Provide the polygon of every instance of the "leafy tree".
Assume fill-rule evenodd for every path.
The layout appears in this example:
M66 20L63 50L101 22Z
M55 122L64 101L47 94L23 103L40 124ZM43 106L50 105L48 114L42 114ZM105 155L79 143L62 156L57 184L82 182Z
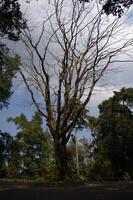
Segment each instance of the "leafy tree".
M96 120L95 124L94 141L95 146L94 150L95 160L94 169L98 163L101 159L105 161L109 164L112 171L112 178L116 179L123 178L125 173L129 172L130 177L133 177L132 171L133 167L133 117L132 113L133 99L133 88L129 88L127 89L123 88L118 92L114 92L114 96L110 98L111 99L104 101L100 106L99 104L100 115ZM101 167L98 164L99 168Z
M54 163L52 151L52 146L48 138L48 133L45 132L42 127L42 122L41 115L37 112L36 112L30 121L22 114L18 117L14 118L10 118L9 121L13 121L17 126L19 131L16 136L16 140L19 147L20 164L19 169L20 167L21 176L34 177L48 177L51 172L52 174L52 166L54 169Z
M19 152L20 148L19 145L13 136L12 136L8 133L4 132L4 133L0 131L0 178L18 178L20 173L20 167L19 169L20 163L20 156Z
M8 162L11 155L11 148L13 141L13 137L8 134L9 133L4 132L4 133L0 131L0 178L5 178L7 176L7 172Z
M21 163L20 154L20 146L18 142L14 137L11 145L10 148L10 157L8 159L8 163L6 173L6 177L9 178L19 178L20 176L21 171L20 168Z
M107 15L112 14L115 16L121 17L125 10L126 9L127 9L133 4L133 0L99 0L99 3L103 5L103 13L106 13ZM90 2L90 0L80 0L80 2Z
M3 107L8 105L8 100L12 93L11 89L13 81L13 79L18 69L19 63L19 57L17 55L13 57L10 55L9 50L4 44L1 44L0 49L0 109L4 108Z
M118 17L122 17L120 16L124 13L124 9L128 9L133 3L133 0L110 0L104 1L106 0L100 0L101 2L105 2L103 6L103 8L104 12L108 15L110 14L117 15Z
M1 0L0 3L0 39L1 37L0 46L0 110L3 106L7 106L8 104L8 100L12 93L11 89L12 85L12 81L15 74L17 70L18 64L18 57L16 56L13 57L10 53L9 49L6 46L2 41L2 39L6 37L11 40L15 41L19 39L19 34L20 36L21 29L25 27L25 22L22 17L22 14L20 10L20 6L18 2L18 0Z
M7 35L9 39L14 40L18 40L20 32L21 32L21 28L24 28L24 22L22 16L22 14L20 10L20 6L18 2L18 0L1 0L0 3L0 33L1 37L5 37Z

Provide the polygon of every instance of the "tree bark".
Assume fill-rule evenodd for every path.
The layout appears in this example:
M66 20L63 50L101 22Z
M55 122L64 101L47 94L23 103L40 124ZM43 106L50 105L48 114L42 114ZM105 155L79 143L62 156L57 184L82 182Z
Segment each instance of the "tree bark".
M69 176L68 161L68 157L66 145L65 143L60 143L59 139L58 141L57 139L55 142L55 156L57 167L58 173L58 177L60 180L64 180Z

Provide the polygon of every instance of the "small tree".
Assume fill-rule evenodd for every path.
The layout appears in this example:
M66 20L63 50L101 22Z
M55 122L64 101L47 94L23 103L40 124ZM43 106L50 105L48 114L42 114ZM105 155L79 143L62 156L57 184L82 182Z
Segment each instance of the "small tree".
M117 17L108 22L106 16L102 14L102 10L98 6L97 1L93 1L86 5L84 2L80 4L77 0L68 1L64 0L54 0L50 3L49 8L46 12L46 18L43 23L40 35L38 39L34 37L34 39L30 28L27 26L22 35L22 40L26 48L28 55L27 59L20 68L20 72L30 94L33 102L37 109L45 118L51 134L54 140L56 161L60 177L64 178L68 175L67 158L67 151L66 146L70 138L71 134L77 123L80 116L81 116L89 102L97 82L101 79L105 72L111 65L113 63L120 61L119 55L124 55L125 51L132 45L132 39L126 39L120 27L121 22ZM119 31L119 39L116 38ZM82 105L78 103L82 101Z

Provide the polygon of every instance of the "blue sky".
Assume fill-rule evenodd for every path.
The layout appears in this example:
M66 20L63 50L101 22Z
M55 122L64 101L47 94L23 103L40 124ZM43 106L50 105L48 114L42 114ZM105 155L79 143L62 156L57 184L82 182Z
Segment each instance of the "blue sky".
M3 108L3 110L0 110L0 128L2 131L6 131L12 134L13 136L16 132L16 127L12 122L8 123L7 120L10 117L14 117L18 116L22 113L23 113L30 119L34 111L33 107L25 104L27 104L26 101L31 99L30 98L29 95L25 91L21 92L19 92L19 90L18 86L14 86L12 90L15 92L13 94L9 100L9 104L8 108Z
M8 108L4 108L1 112L0 110L0 130L4 131L2 132L7 132L14 136L15 136L16 132L17 132L17 128L15 124L11 122L7 122L7 119L10 117L14 117L18 116L22 113L24 113L29 120L30 120L32 116L34 113L35 109L34 107L29 105L29 103L31 100L29 94L26 92L21 92L23 93L17 92L16 93L14 89L14 93L11 97L9 101L10 104L9 104ZM81 133L81 130L78 134L78 138L86 137L89 138L90 136L90 131L88 130L83 130ZM14 87L12 88L18 90L16 89L18 88Z

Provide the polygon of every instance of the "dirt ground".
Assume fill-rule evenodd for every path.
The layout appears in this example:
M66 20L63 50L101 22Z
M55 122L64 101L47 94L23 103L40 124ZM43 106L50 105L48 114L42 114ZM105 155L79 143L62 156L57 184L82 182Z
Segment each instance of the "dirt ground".
M17 186L13 185L5 186L0 186L0 200L51 200L133 200L133 183L128 184L126 183L112 183L100 184L96 184L92 183L94 184L87 184L83 186L79 186L53 187L33 186L23 185L22 187L21 185Z

